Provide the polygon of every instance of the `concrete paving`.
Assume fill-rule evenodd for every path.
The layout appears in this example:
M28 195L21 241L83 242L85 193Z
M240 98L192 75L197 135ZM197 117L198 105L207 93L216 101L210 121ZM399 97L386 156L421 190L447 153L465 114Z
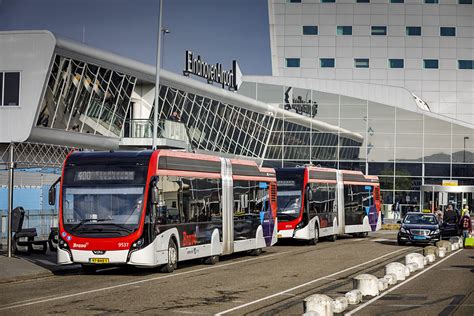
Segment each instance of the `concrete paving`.
M129 267L103 269L94 275L84 275L77 269L61 272L49 277L2 284L0 299L0 315L25 315L58 313L81 314L114 314L119 313L132 314L203 314L207 315L221 313L232 315L250 314L254 315L267 314L301 314L303 310L302 300L311 294L322 293L334 297L352 287L352 277L360 273L380 274L387 262L402 261L406 252L421 251L421 247L397 246L395 232L384 231L373 234L368 238L342 238L334 242L321 242L314 246L309 246L299 243L287 243L269 248L259 258L239 254L225 257L215 266L206 266L197 261L180 263L178 270L171 274L162 274L152 269L137 269ZM472 295L472 272L460 266L468 266L474 254L472 250L464 250L460 253L472 253L463 259L457 255L446 261L450 266L439 265L443 275L450 280L453 272L460 275L453 278L453 288L457 285L459 290L452 293L466 297L463 302L469 302ZM438 292L440 276L431 277L439 282L426 283L421 275L414 283L420 288L407 290L407 297ZM374 314L385 314L383 304L394 305L392 300L378 300L381 310L371 310L372 306L368 306L356 315ZM429 307L422 306L418 308L418 315L431 315ZM444 300L444 308L453 305L451 301ZM469 303L462 306L469 311ZM464 285L469 281L469 286Z

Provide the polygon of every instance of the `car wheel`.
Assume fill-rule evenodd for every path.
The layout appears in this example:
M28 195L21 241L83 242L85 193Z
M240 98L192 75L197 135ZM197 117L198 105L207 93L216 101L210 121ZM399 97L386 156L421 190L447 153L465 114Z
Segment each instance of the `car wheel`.
M168 249L168 263L162 266L161 271L162 272L166 273L170 273L174 271L177 267L178 256L178 252L177 247L173 239L170 239Z
M406 242L401 240L400 237L397 237L397 241L398 245L402 246L406 244Z

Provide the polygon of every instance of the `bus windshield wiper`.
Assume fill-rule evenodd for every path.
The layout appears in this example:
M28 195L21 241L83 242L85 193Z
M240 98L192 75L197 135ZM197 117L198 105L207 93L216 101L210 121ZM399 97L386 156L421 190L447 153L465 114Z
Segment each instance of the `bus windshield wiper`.
M88 222L101 222L109 220L107 219L82 219L79 223L72 228L71 227L71 231L74 231L85 223Z

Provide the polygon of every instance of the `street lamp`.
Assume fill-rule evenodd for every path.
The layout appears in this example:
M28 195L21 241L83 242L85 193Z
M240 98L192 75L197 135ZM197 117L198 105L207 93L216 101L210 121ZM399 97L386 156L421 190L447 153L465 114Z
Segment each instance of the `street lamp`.
M159 108L159 89L160 69L161 67L160 62L161 58L160 58L162 26L162 18L163 4L163 0L159 0L159 9L158 34L156 54L156 66L155 89L155 96L154 109L153 126L153 130L152 149L155 150L157 143L158 114Z
M464 158L463 156L463 162L466 163L466 140L467 140L470 138L466 136L464 138L464 143L463 154Z
M169 34L170 32L170 30L166 28L162 28L161 30L163 34L162 37L162 46L161 65L164 66L164 58L165 50L164 52L165 46L165 34Z

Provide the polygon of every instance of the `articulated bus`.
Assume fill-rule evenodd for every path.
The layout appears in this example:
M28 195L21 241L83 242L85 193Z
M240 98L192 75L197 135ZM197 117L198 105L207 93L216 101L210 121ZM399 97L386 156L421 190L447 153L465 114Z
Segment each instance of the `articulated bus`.
M286 168L276 169L278 190L277 196L278 204L278 239L290 238L309 241L310 244L316 244L320 237L326 237L335 242L337 235L348 234L355 236L366 237L369 231L374 231L381 228L381 215L380 188L378 178L374 176L364 176L360 171L349 171L315 167L303 167L299 168Z
M247 250L257 256L263 248L273 245L277 240L276 201L276 178L274 169L260 168L252 161L228 159L207 155L187 153L167 150L156 151L74 152L66 158L60 182L58 264L80 263L86 272L93 272L101 264L159 267L165 272L172 272L177 266L178 261L202 258L208 263L213 264L218 261L219 256ZM55 190L52 186L50 198L54 204Z

